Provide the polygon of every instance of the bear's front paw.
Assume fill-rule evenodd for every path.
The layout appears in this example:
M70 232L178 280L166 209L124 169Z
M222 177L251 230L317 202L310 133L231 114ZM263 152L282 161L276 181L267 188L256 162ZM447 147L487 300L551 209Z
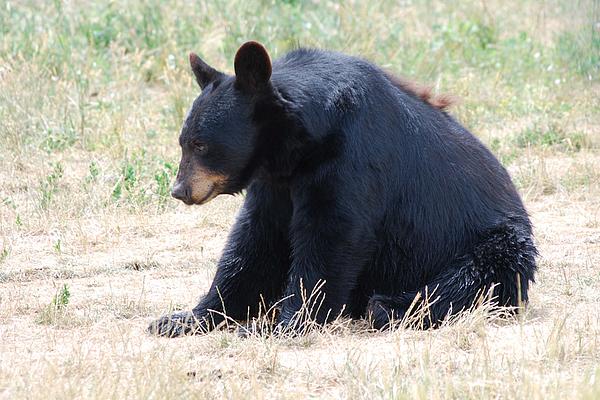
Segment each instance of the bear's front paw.
M150 334L172 338L187 335L192 335L205 332L206 330L205 326L200 320L196 318L192 312L179 312L164 316L154 321L149 325L148 330Z

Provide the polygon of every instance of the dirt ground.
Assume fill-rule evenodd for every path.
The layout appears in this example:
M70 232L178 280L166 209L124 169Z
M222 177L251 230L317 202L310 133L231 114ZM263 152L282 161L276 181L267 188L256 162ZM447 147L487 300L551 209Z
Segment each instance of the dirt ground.
M122 398L219 397L280 398L327 397L440 398L465 397L502 398L506 397L565 398L578 394L594 398L599 395L600 308L600 200L583 197L581 201L557 193L526 202L533 220L540 253L537 283L532 287L529 307L523 320L509 322L485 318L483 310L439 330L424 332L405 330L380 333L368 332L364 323L340 322L336 327L295 339L254 338L242 339L227 331L177 339L149 337L144 330L151 320L173 308L189 308L209 286L219 254L241 198L224 197L200 208L180 206L173 212L155 216L133 215L114 215L77 221L69 229L65 242L71 243L60 255L50 251L54 238L45 234L14 234L12 255L0 274L0 396L6 398ZM64 310L52 316L44 310L66 284L70 297Z

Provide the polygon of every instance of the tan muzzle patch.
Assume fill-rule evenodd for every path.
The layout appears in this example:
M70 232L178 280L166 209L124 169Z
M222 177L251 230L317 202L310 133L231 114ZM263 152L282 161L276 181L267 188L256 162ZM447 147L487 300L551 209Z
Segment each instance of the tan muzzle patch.
M195 204L203 204L211 200L215 197L220 194L227 177L217 174L211 173L202 168L194 168L193 172L188 181L191 192L191 201Z
M176 189L181 192L181 189L185 189L188 195L182 198L178 197L187 204L196 204L198 205L206 203L221 193L227 179L225 176L213 173L201 167L198 166L191 169L188 173L178 177L174 187L174 192Z

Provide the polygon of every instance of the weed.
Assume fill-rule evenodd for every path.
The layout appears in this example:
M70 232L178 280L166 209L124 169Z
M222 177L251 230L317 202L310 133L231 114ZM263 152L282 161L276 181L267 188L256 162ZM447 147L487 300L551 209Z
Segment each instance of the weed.
M142 151L140 154L136 154L132 157L124 160L121 169L121 175L114 187L112 191L112 197L113 201L125 200L134 205L143 204L146 200L146 191L140 180L145 166L143 162L145 157L145 152Z
M56 293L49 304L40 311L37 322L41 324L48 325L53 324L60 321L64 315L70 300L71 294L68 285L64 284Z
M65 283L63 286L56 295L53 300L52 303L57 309L62 310L68 305L70 298L71 295L68 287Z
M159 199L159 206L164 207L166 202L170 198L170 194L171 182L174 176L176 176L178 168L173 164L168 162L164 162L162 168L157 171L154 176L157 187L156 188L156 193Z
M72 146L76 143L79 138L77 133L70 119L60 130L49 129L46 134L44 142L42 144L42 148L48 152L55 151L62 151Z
M89 173L86 179L86 183L93 183L97 182L98 177L100 173L99 167L97 163L93 161L89 164L88 171L89 169Z
M58 254L60 255L62 252L62 250L61 239L57 239L57 240L53 246L54 251Z
M40 205L43 210L47 210L53 201L54 195L58 192L58 188L59 182L63 176L64 171L61 162L57 162L53 164L53 168L51 173L45 177L45 179L40 182L40 186L41 196Z
M0 265L4 262L9 255L10 254L10 250L5 244L0 252Z

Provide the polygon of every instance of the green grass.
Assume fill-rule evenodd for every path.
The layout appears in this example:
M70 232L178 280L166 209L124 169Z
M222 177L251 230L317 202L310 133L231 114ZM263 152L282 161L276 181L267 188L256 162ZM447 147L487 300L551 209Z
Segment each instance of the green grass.
M176 138L184 113L197 92L188 70L186 53L194 49L218 67L231 72L231 61L239 45L249 39L261 40L276 57L297 46L317 46L364 56L391 70L459 96L463 102L452 112L493 148L502 160L509 163L518 158L512 147L560 145L562 150L576 150L596 144L586 138L591 128L571 125L573 119L589 118L599 111L598 101L591 101L598 84L600 44L599 34L585 9L593 6L591 1L578 1L579 11L558 0L541 7L529 0L518 6L499 5L496 12L485 3L469 2L454 5L422 0L412 5L386 1L372 3L340 4L329 2L293 1L203 2L191 7L187 2L123 1L111 2L7 2L0 10L0 89L0 145L19 157L61 160L61 154L75 151L111 160L94 174L95 190L105 191L102 201L133 205L133 209L153 203L160 208L167 207L168 189L178 159ZM508 120L523 120L535 116L537 122L507 134L509 139L487 137L487 132ZM59 177L56 171L42 179L40 208L49 208ZM76 186L91 185L89 178Z
M565 3L553 2L540 11L533 2L525 2L518 10L532 15L494 14L484 3L470 2L454 6L421 0L416 6L399 5L395 2L357 3L353 6L327 2L293 1L204 2L193 8L185 2L127 1L88 3L35 2L6 3L0 11L0 57L3 63L3 76L19 78L18 82L3 82L5 95L1 95L3 140L19 151L42 150L57 153L74 146L91 151L109 151L116 148L122 153L133 152L147 144L162 143L176 134L185 111L195 91L188 71L186 52L196 50L217 66L230 71L232 58L239 45L250 38L264 42L275 57L298 45L323 47L364 56L393 70L421 81L434 83L442 90L465 95L458 115L476 130L481 123L503 117L519 118L536 113L547 114L559 109L580 107L578 98L556 99L583 85L596 85L599 77L600 35L589 20L579 24L591 2L579 1L580 15ZM574 17L573 23L550 32L550 40L520 21L521 17L540 18L543 14L562 23ZM132 125L135 129L136 142L127 137ZM32 96L25 96L18 92L25 87ZM588 105L588 113L597 110L597 106ZM143 123L135 124L130 118L143 119ZM557 112L553 119L560 123L561 117Z

